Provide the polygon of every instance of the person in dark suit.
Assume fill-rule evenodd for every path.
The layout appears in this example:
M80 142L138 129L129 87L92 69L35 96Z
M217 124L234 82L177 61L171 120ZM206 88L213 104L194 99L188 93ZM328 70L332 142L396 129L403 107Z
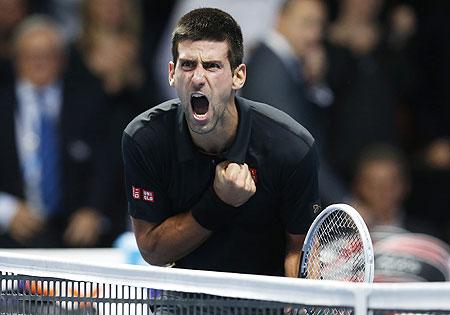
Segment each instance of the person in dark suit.
M313 135L317 141L321 157L321 169L319 173L321 196L324 203L340 202L347 194L344 186L324 158L326 154L327 140L327 120L334 97L334 93L326 82L327 70L334 65L327 64L328 52L322 40L323 29L327 18L326 5L320 1L310 0L284 0L277 15L274 29L252 51L248 59L247 77L248 81L242 90L242 96L258 101L270 104L285 112L306 127Z
M32 16L19 25L14 40L15 80L0 92L0 124L3 128L0 137L0 247L84 247L104 245L113 224L114 214L108 213L103 206L107 201L109 189L108 142L103 124L107 119L104 103L104 95L94 82L77 81L64 73L64 47L62 38L53 22L43 16Z

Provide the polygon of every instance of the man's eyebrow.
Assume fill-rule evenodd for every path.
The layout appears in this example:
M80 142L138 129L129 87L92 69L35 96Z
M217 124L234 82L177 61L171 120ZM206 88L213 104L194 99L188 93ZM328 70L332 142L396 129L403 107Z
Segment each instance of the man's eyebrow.
M201 60L202 64L206 64L204 63L210 64L212 63L223 64L223 61L219 60L215 60L213 59L209 60L205 59L207 60Z
M221 60L213 59L209 60L205 59L204 61L202 58L201 62L203 67L208 68L214 67L215 69L216 67L223 68L224 66L224 62Z
M181 62L185 61L196 62L195 58L179 58L180 63Z

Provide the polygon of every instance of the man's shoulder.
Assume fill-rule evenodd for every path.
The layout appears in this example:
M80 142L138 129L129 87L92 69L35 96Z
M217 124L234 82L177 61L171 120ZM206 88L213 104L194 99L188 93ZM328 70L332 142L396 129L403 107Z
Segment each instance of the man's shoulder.
M134 118L127 126L124 131L127 134L131 137L133 137L140 131L145 129L148 130L163 129L169 127L168 120L172 120L174 121L180 101L177 99L171 99L155 106L145 111ZM152 128L146 128L150 126Z
M247 63L248 67L247 72L251 74L262 72L278 70L281 67L282 70L282 61L275 51L274 51L264 42L259 42L251 51ZM267 63L267 59L271 61L270 63ZM261 66L262 63L265 66Z
M310 132L303 126L286 113L268 104L254 101L240 97L239 100L251 112L253 129L259 133L270 134L271 138L276 137L281 137L285 140L293 140L291 141L299 140L309 147L313 146L314 142L314 139Z

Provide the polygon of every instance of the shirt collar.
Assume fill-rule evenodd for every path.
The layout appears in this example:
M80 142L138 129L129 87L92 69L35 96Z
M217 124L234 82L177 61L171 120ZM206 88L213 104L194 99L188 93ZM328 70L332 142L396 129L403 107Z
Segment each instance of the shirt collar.
M57 80L43 87L39 87L35 85L28 80L24 79L19 79L17 82L17 88L21 91L25 91L29 93L31 92L35 92L40 90L41 92L46 94L55 93L59 90L61 89L61 81Z
M243 98L236 96L235 101L238 111L239 120L237 134L232 146L218 157L219 159L232 161L238 163L244 163L245 160L249 142L251 130L251 118L250 107ZM177 157L179 162L183 162L194 158L198 153L191 139L187 124L181 104L179 100L178 100L176 131L175 130L176 139L176 143Z
M18 81L16 87L16 92L20 100L19 103L20 106L30 106L26 104L33 104L33 102L36 102L36 96L38 91L42 96L45 100L45 108L38 108L39 111L43 111L51 117L58 117L61 109L62 97L62 83L59 81L55 81L52 83L43 87L37 87L27 80L22 79Z

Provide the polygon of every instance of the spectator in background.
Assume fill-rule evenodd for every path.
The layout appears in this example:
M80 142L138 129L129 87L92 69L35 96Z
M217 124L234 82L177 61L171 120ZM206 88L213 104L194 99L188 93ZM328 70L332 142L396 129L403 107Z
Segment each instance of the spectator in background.
M82 0L33 0L33 3L38 13L49 15L57 24L60 32L65 40L66 44L72 43L78 35L80 31L80 5Z
M425 234L413 233L401 233L403 234L392 235L378 241L374 246L374 282L441 282L450 280L450 249L447 244L436 238Z
M83 75L90 75L98 78L107 94L114 94L129 85L136 88L143 82L143 77L139 62L139 50L140 20L135 2L131 0L114 0L110 1L100 0L82 0L81 5L81 32L75 44L71 49L71 56L70 65L73 71ZM99 53L106 59L101 67L97 67ZM111 43L117 44L117 49L120 53L111 50ZM127 56L121 56L126 50L131 51ZM111 80L116 81L115 86L111 87ZM128 41L121 40L128 36ZM101 40L104 36L107 40ZM127 69L129 73L124 70Z
M327 137L329 132L327 128L329 111L334 99L334 93L328 83L329 75L337 69L335 63L329 59L335 55L336 48L326 45L323 41L323 31L326 24L327 16L326 6L322 1L310 0L287 0L282 3L275 21L275 28L267 34L266 38L255 47L248 58L247 81L242 90L243 96L254 100L270 104L285 112L309 129L318 142L321 155L321 167L319 173L319 179L322 201L326 204L342 201L347 191L338 177L336 177L326 158ZM340 80L345 82L345 72L340 70Z
M288 0L282 4L275 23L275 29L269 33L265 40L252 50L248 60L248 72L249 80L242 90L242 95L260 101L272 104L287 113L295 119L303 124L312 132L316 139L320 139L318 132L317 120L313 118L315 113L308 99L306 77L322 77L324 70L324 56L321 44L322 32L326 18L326 11L323 2L312 0ZM310 73L306 73L308 68Z
M353 72L345 96L337 101L333 112L332 125L331 154L334 158L336 168L340 170L345 177L349 179L354 157L360 153L364 146L376 142L384 142L399 145L402 133L399 124L398 117L400 97L397 91L402 90L401 84L405 81L399 78L399 72L409 68L399 52L414 31L414 16L407 15L412 18L405 23L404 14L394 15L387 27L380 22L380 15L384 6L384 0L344 0L338 2L338 12L336 20L330 25L329 38L333 43L349 49L352 54L354 66L348 69ZM402 77L410 77L409 74ZM387 28L390 32L386 33Z
M109 209L114 209L113 213L121 213L123 216L121 222L126 223L126 202L123 185L123 169L121 157L121 142L122 132L131 119L148 108L149 104L155 104L160 101L154 88L143 67L140 38L141 34L141 23L139 6L135 0L82 0L81 5L81 33L71 50L70 69L80 81L88 78L95 80L98 87L106 96L109 114L108 127L108 149L112 172L114 177L110 184L110 190ZM117 227L121 229L125 227Z
M12 51L11 38L15 27L25 18L28 13L28 6L26 0L0 0L0 87L8 83L12 80L11 57Z
M62 38L55 25L45 16L32 16L19 25L13 43L13 51L15 70L15 80L0 92L0 123L2 130L0 137L0 230L0 247L51 247L104 246L115 237L110 235L113 214L103 206L109 197L105 189L110 181L108 160L103 149L106 128L102 125L107 119L103 94L87 82L78 82L64 72L65 55Z
M450 30L448 23L450 12L450 2L443 0L439 0L432 3L424 2L419 2L419 8L418 12L420 20L417 37L417 62L419 69L418 88L413 92L414 101L414 120L416 128L414 135L416 145L415 150L420 153L421 162L429 168L436 170L450 170Z
M417 219L411 216L404 207L410 185L410 174L408 164L400 150L389 145L383 144L374 144L364 149L357 162L353 182L353 196L352 205L360 212L368 226L374 246L375 266L374 282L425 282L450 281L450 248L446 243L431 234L436 234L436 229L432 229L430 220Z
M395 147L385 144L374 144L364 148L356 162L352 186L352 196L351 203L362 215L368 227L374 242L388 234L409 231L431 233L430 224L425 221L415 222L414 218L407 216L405 209L405 203L410 187L410 176L408 164L400 150Z
M414 158L413 171L413 184L409 207L411 213L421 218L431 219L438 223L439 237L450 243L450 196L449 192L450 182L450 29L448 25L450 13L450 2L445 0L438 0L431 2L417 1L419 26L417 30L417 63L418 71L416 88L411 95L413 100L411 108L413 117L413 131L411 135L412 150L410 155ZM427 208L426 214L422 211Z

